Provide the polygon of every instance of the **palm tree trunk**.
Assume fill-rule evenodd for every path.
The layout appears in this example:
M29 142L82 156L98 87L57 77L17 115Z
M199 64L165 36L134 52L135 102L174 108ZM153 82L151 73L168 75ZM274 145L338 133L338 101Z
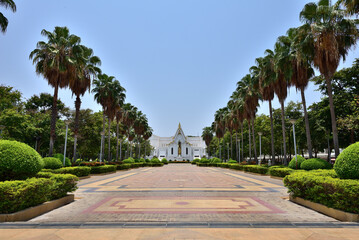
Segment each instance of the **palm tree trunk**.
M334 102L332 93L332 89L331 80L328 78L326 78L327 87L329 100L331 117L332 128L333 136L333 141L335 152L335 157L337 158L339 154L339 149L338 132L336 122L335 111L334 106Z
M119 152L119 121L117 121L116 126L116 163L118 160L119 154L118 150Z
M111 120L109 117L108 122L108 159L109 163L111 160L111 149L110 145L111 141L111 134L110 136L111 132L110 133L111 125Z
M257 154L256 147L255 135L254 124L254 113L251 117L252 123L252 133L253 141L254 155L254 159L257 164L258 164Z
M249 142L249 161L251 161L251 156L252 158L251 151L251 133L250 120L247 120L248 124L248 128Z
M231 159L233 159L233 151L232 138L232 133L233 133L231 130L231 139L230 137L231 145L230 143L231 147Z
M106 121L105 110L103 107L103 136L102 134L101 138L102 136L101 141L103 141L102 144L102 153L103 155L101 160L104 159L105 153L105 137L104 139L105 133L105 123Z
M238 146L238 142L237 129L236 131L236 156L237 162L241 162L240 161L238 150L239 149Z
M141 150L141 146L140 137L138 137L139 147L139 153L138 158L140 158Z
M52 157L53 153L54 142L55 140L56 134L55 129L56 131L57 112L58 91L58 86L59 85L56 85L54 89L54 93L52 109L51 120L51 124L50 141L49 152L49 156Z
M306 101L304 92L304 88L301 88L301 94L303 107L305 122L306 130L307 144L308 148L308 152L309 158L312 158L312 148L311 137L309 125L309 121L306 106Z
M242 162L244 160L243 156L244 158L244 144L243 140L244 142L243 129L243 121L240 126L241 128L241 141L242 145L241 158ZM241 147L241 144L239 144L239 147Z
M76 154L77 145L77 141L79 126L79 112L81 104L81 101L79 96L77 96L75 102L75 107L76 111L75 116L75 121L74 138L74 147L73 162L76 162L77 157Z
M285 127L284 110L284 100L280 100L281 108L282 128L283 144L283 157L284 155L283 164L286 165L287 165L287 158L286 153L287 155L286 148L286 132Z
M272 108L272 104L270 99L269 101L269 110L270 114L271 128L271 146L272 160L272 164L276 163L275 162L275 158L274 143L274 134L273 123Z
M218 143L219 153L219 157L221 160L221 149L220 142L220 138L218 138Z

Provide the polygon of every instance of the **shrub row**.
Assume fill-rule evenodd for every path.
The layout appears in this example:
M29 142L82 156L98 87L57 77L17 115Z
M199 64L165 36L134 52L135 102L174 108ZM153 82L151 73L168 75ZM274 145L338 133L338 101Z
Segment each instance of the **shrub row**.
M50 172L58 174L70 174L74 175L78 177L88 176L90 173L92 168L83 166L81 167L68 167L57 169L42 169L41 172Z
M269 172L268 170L269 175L278 177L282 177L282 178L288 175L289 175L295 171L295 170L292 169L287 167L283 167L271 166L273 167L269 167Z
M299 197L311 201L325 205L325 206L353 213L359 213L359 203L358 199L359 193L359 187L358 180L348 180L331 177L336 175L336 173L332 171L312 171L310 172L297 172L287 176L284 179L284 183L290 193L295 197Z
M268 170L268 167L266 167L258 165L242 165L243 169L246 172L250 172L262 174L267 174Z
M116 171L117 168L116 165L105 165L101 166L91 167L91 174L96 174L112 172Z
M31 178L20 181L8 181L0 182L0 213L4 214L16 212L30 207L35 206L47 201L57 199L65 196L69 192L75 191L77 187L76 186L77 177L69 174L55 174L48 172L41 172L36 175L40 178Z

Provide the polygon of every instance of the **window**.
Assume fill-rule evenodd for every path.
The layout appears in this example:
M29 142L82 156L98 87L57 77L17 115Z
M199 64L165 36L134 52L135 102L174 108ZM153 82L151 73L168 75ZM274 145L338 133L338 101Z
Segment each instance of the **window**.
M171 155L173 155L173 146L171 149Z
M186 148L186 155L188 155L188 148Z

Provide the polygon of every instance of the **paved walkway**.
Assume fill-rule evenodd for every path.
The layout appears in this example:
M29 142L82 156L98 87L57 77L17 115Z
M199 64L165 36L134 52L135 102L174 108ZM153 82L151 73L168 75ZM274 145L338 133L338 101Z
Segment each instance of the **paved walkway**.
M31 220L33 223L56 222L76 223L93 222L158 222L181 223L185 222L202 223L250 223L260 222L277 223L300 222L337 222L336 220L288 201L287 189L283 186L282 181L265 176L253 175L228 169L199 167L187 164L170 164L160 168L143 168L118 172L114 174L93 177L80 181L79 188L75 193L76 201L68 205Z

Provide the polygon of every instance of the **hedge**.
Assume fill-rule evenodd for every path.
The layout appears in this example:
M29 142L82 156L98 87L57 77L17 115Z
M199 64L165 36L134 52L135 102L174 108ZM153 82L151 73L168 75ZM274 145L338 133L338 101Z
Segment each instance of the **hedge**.
M331 171L315 172L309 171L311 172L299 172L289 175L284 178L284 183L287 188L289 193L293 194L294 197L299 197L314 202L322 204L328 207L358 214L359 212L359 203L358 199L359 193L359 180L349 180L330 177Z
M290 162L289 161L288 167L292 169L300 169L301 167L302 162L306 161L306 160L303 156L299 155L297 155L297 162L295 156L294 156Z
M280 167L272 166L274 167L269 167L269 172L268 170L269 175L278 177L282 177L282 178L293 173L295 170L292 169L287 167Z
M55 174L48 172L41 172L36 175L41 178L31 178L21 181L10 181L0 182L0 213L4 214L16 212L30 207L36 206L47 201L59 198L66 196L67 192L71 192L76 190L76 185L77 177L70 175Z
M229 165L231 164L225 163L217 163L217 167L228 168L229 168Z
M358 142L349 146L340 153L335 162L334 167L335 170L340 177L340 178L347 179L359 179L359 142Z
M235 163L233 164L229 164L229 168L232 169L239 170L243 170L244 165L243 167L243 165L239 165L237 162L237 164Z
M269 168L258 165L242 165L244 171L246 172L250 172L262 174L267 174L268 170L268 169Z
M117 170L121 170L130 169L131 168L131 164L124 164L126 163L118 165L117 166Z
M91 167L91 174L95 174L104 173L112 172L116 171L116 165L103 165L105 166Z
M323 159L315 158L311 158L313 159L309 159L303 162L302 163L300 168L306 170L323 169L331 169L332 167L332 165L330 163Z
M74 175L78 177L88 176L90 174L91 170L91 168L89 167L82 166L80 167L67 167L54 170L50 169L44 169L40 171L43 172L49 172L59 174L70 174Z

